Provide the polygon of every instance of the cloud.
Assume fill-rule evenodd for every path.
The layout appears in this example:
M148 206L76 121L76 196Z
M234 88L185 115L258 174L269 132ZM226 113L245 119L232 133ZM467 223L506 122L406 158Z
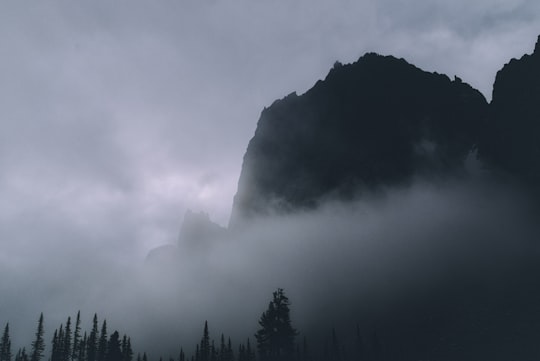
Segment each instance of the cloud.
M209 320L214 338L224 331L237 342L253 334L257 327L257 321L274 289L284 287L292 302L293 321L300 331L311 339L318 340L334 325L342 334L360 322L365 333L375 324L389 346L411 341L409 337L424 337L431 332L453 340L472 352L483 346L471 345L459 335L476 335L479 329L466 323L475 321L481 328L489 320L500 327L501 338L519 329L522 314L535 309L522 294L536 295L528 282L534 277L538 229L534 221L534 210L523 196L509 188L492 184L454 181L446 184L430 185L418 183L411 188L391 189L383 196L352 203L328 203L316 211L261 219L248 228L215 240L212 247L194 253L180 246L174 257L156 258L142 268L128 262L114 263L109 257L117 254L106 247L94 253L91 260L76 259L82 271L73 276L65 272L60 284L69 284L83 275L86 283L74 293L61 291L69 288L59 287L48 309L55 316L60 313L57 305L63 305L61 311L83 305L96 308L112 327L121 327L132 335L135 344L157 356L158 352L176 354L179 346L189 347L197 341L203 321ZM409 345L409 352L417 352L423 347L448 346L447 341L436 341L427 338L416 346ZM419 329L417 324L427 313L436 318ZM490 297L490 306L480 314L485 297ZM56 268L46 272L46 278L57 277ZM410 334L399 339L395 335L399 330ZM504 312L511 312L516 319L508 320ZM508 348L518 345L510 342ZM500 313L501 302L505 311ZM508 351L503 344L502 352Z
M9 281L0 286L5 301L0 306L0 320L10 317L17 340L26 340L40 311L45 311L50 327L68 312L101 312L120 328L139 329L142 320L133 320L132 309L121 311L124 304L135 302L134 308L169 325L172 316L187 323L170 326L180 332L201 321L210 305L191 315L187 310L204 295L208 299L221 295L225 304L242 302L237 295L253 296L239 329L250 329L274 287L285 286L294 302L308 310L308 294L316 298L322 292L311 276L322 266L337 278L322 284L337 290L356 272L359 281L367 273L350 262L346 240L340 248L329 247L321 238L333 239L332 231L346 229L356 216L334 219L328 207L328 228L319 229L317 214L261 225L265 229L282 227L282 233L244 234L236 246L214 251L208 259L215 273L203 275L209 280L219 273L235 284L236 292L229 294L220 288L209 290L190 281L200 269L192 264L179 276L155 284L155 290L130 284L149 249L162 244L176 242L181 216L188 207L207 211L221 224L227 223L243 155L262 108L293 91L304 92L327 73L334 61L351 62L368 50L400 56L428 70L456 74L489 95L495 72L511 58L532 50L538 31L535 21L540 9L535 1L426 2L286 1L202 1L196 2L94 1L84 4L61 0L29 5L13 1L0 4L0 79L0 256L2 273ZM393 212L379 204L385 211L359 208L351 214L376 212L364 229L350 228L351 235L368 238L367 245L376 247L379 230L382 239ZM253 288L255 273L250 281L237 280L237 276L259 263L271 271L275 264L265 262L268 251L287 267ZM420 207L410 214L398 206L396 218L410 216L415 225L424 217L447 215L436 204L447 202L436 197L432 206L420 188L414 194L434 209L426 214ZM340 266L328 261L316 247L335 257L346 257ZM287 270L299 275L284 286L279 277ZM372 262L367 269L384 278ZM403 205L417 198L404 196ZM227 323L216 315L216 325ZM177 304L178 312L166 314ZM301 239L291 245L295 234ZM293 248L284 253L281 246Z

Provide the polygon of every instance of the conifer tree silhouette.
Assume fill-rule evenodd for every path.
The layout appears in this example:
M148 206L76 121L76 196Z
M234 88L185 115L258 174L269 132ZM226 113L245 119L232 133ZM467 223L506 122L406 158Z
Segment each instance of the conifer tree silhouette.
M107 348L106 347L105 360L108 361L123 361L123 356L121 348L120 337L118 331L114 331L111 335L108 341Z
M297 334L296 330L292 326L290 317L289 302L288 298L284 294L283 289L279 288L273 295L273 299L269 304L267 311L263 312L259 321L260 328L255 335L257 342L257 348L262 361L268 361L287 360L291 359L294 353L295 338Z
M0 361L11 361L12 359L11 346L11 342L9 332L9 323L7 323L4 329L4 331L2 337L0 341Z
M61 361L70 361L71 355L72 342L71 337L71 317L68 317L67 321L66 322L66 327L65 327L62 351L62 356Z
M208 326L208 322L206 320L205 322L203 336L201 340L200 347L200 361L210 361L211 350L209 349L211 348L210 343Z
M78 311L76 319L74 332L71 359L73 361L77 361L79 358L79 354L80 342L81 334L80 336L81 328L80 311Z
M35 339L32 343L32 348L31 352L30 361L40 361L43 356L43 353L45 349L44 339L43 338L44 332L43 317L43 313L41 313L39 318L38 325L35 335Z
M91 331L88 337L87 344L87 361L95 361L97 360L97 356L98 334L98 321L97 314L94 314L93 322L93 326Z
M97 361L105 361L107 349L107 324L105 319L102 324L102 326L98 344L97 355Z

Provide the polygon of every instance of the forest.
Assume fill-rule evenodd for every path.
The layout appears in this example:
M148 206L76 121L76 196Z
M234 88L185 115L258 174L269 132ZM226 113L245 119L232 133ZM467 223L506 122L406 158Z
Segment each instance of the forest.
M88 331L83 331L81 324L81 313L77 313L74 325L70 317L54 331L47 354L46 339L44 332L44 314L40 315L34 337L29 348L23 347L12 351L9 322L5 325L0 343L0 361L154 361L293 361L329 360L334 361L362 360L374 361L383 359L383 350L375 329L370 336L369 342L365 342L357 323L354 335L348 335L347 342L340 342L334 328L328 332L328 339L321 345L310 344L306 337L302 337L292 324L290 314L290 302L283 289L276 289L266 310L262 314L258 322L260 328L253 334L254 338L249 337L244 341L233 343L230 337L222 334L216 339L211 337L208 321L205 321L200 342L193 346L189 355L186 348L180 346L177 355L159 356L152 360L143 349L135 354L136 346L132 345L131 337L116 330L111 333L105 319L100 324L97 314L93 315L92 328Z

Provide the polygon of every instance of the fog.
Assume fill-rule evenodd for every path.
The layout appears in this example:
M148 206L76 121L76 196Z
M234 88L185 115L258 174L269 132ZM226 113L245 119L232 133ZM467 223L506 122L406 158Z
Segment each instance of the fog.
M174 244L146 262L130 249L114 249L103 236L108 232L99 229L84 235L86 243L58 241L54 253L42 247L24 245L27 259L7 259L2 262L2 322L10 322L14 345L29 345L39 313L44 312L48 339L52 338L52 329L81 309L84 329L89 329L95 311L101 320L106 318L110 329L130 334L136 351L147 350L152 357L177 355L181 345L189 351L201 335L204 321L208 320L212 337L217 340L222 331L237 343L253 336L261 313L265 310L274 289L284 288L291 301L292 321L300 334L316 340L327 335L333 326L341 333L351 332L358 323L366 333L376 327L389 344L395 344L395 335L402 331L424 338L419 348L441 335L463 343L463 334L481 334L477 328L492 327L504 337L514 337L518 329L531 330L520 322L537 308L532 303L540 295L533 282L540 248L538 244L537 206L511 184L502 185L476 178L467 180L452 180L437 184L418 181L413 186L388 189L378 194L347 203L329 201L315 210L257 219L241 230L228 232L199 249ZM64 226L61 230L66 239L83 236ZM401 342L411 341L406 336Z
M162 244L175 245L185 209L208 212L217 223L227 225L244 153L262 109L292 91L302 93L325 76L336 60L351 63L367 51L398 56L424 69L459 76L489 98L495 74L509 59L531 51L537 38L540 2L529 0L497 1L329 1L325 0L275 1L117 1L97 0L85 3L57 0L32 4L10 0L0 3L0 169L0 325L9 321L14 347L29 346L40 312L45 312L46 340L52 339L52 330L80 309L86 330L95 311L109 322L109 327L131 335L136 349L167 353L180 344L190 348L207 318L214 337L223 331L238 339L251 336L274 288L283 287L291 299L294 323L303 334L317 325L333 324L340 329L357 320L367 328L387 322L378 310L392 309L397 296L413 301L433 284L453 284L454 270L477 277L477 284L490 284L499 270L519 271L536 252L534 216L526 197L506 186L458 182L435 186L420 182L351 204L327 203L316 211L261 220L240 233L226 235L203 253L188 254L185 248L169 248L171 262L144 262L149 251Z

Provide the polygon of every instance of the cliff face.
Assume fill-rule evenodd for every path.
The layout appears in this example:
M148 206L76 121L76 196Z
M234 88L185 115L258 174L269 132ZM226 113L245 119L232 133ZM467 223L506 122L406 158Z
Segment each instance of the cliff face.
M314 207L328 196L348 199L361 193L396 184L405 184L417 176L428 178L446 177L463 169L465 158L476 150L481 163L496 176L502 174L533 188L540 184L540 36L534 52L519 59L513 59L498 72L494 85L492 101L489 105L479 92L457 78L452 81L444 75L422 71L402 59L374 54L367 54L354 63L347 65L336 64L324 81L320 81L305 94L298 96L294 93L276 102L262 112L256 131L247 148L233 206L231 222L276 211L283 211Z
M532 55L525 55L519 60L513 59L497 73L494 85L492 101L490 105L490 121L481 143L480 155L487 163L527 183L539 184L540 178L540 36Z
M275 210L289 210L316 206L321 199L328 197L348 198L363 190L410 181L414 175L436 177L460 170L465 159L477 143L486 118L488 104L480 93L457 78L452 81L445 75L425 72L401 59L373 54L366 54L355 63L347 65L336 64L324 81L320 81L302 97L292 94L276 102L262 112L254 137L250 141L245 155L237 193L235 197L231 222L255 215L262 215Z

